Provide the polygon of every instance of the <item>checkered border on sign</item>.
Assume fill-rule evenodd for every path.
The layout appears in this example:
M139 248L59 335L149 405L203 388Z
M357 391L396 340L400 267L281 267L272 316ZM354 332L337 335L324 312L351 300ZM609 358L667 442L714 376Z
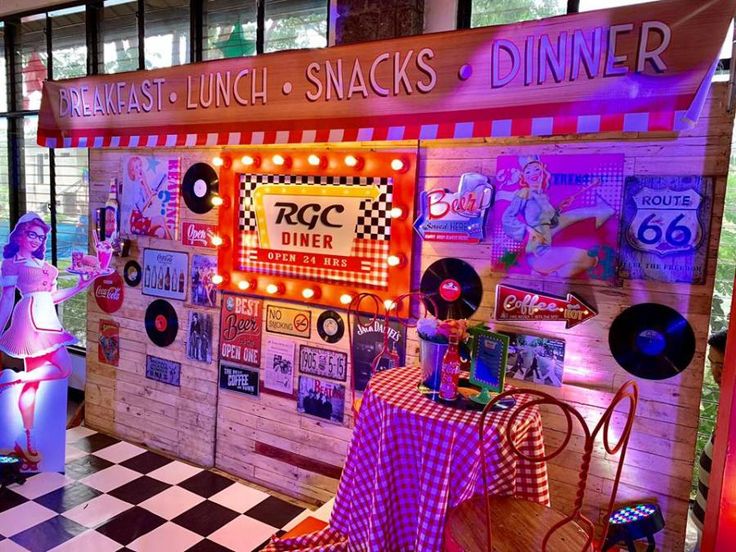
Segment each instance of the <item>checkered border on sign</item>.
M376 201L364 200L361 204L356 226L356 235L357 239L382 240L390 240L391 222L390 212L392 207L393 183L392 178L336 176L271 175L249 174L242 174L240 178L239 230L244 231L257 231L257 222L252 196L256 186L263 184L299 185L310 184L359 186L376 185L381 192Z

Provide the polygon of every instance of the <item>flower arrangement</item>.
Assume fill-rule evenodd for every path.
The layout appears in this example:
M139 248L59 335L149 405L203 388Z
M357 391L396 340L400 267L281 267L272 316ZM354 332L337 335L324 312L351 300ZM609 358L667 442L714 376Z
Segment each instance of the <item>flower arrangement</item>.
M453 319L445 320L439 320L431 315L424 318L420 318L417 322L417 330L420 338L430 342L441 344L448 344L451 333L457 333L460 342L464 342L468 337L468 323L466 319L457 320Z

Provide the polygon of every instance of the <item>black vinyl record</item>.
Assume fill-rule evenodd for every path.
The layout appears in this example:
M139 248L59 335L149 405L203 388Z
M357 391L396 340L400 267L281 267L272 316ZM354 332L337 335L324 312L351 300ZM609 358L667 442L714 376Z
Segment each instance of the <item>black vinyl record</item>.
M142 270L140 264L134 260L129 260L126 264L124 268L123 275L125 281L130 287L134 287L138 286L141 280L142 276Z
M317 329L320 336L326 343L338 343L343 336L345 329L345 324L342 318L336 311L329 310L320 314L317 323Z
M199 214L204 214L208 212L213 208L212 202L212 195L218 191L218 175L214 168L207 164L199 162L192 165L186 172L182 180L181 191L184 201L188 208L193 212Z
M145 315L145 326L147 334L151 341L156 345L160 347L165 347L171 344L175 340L178 330L178 318L175 310L169 302L159 299L154 301L147 307Z
M675 310L667 306L655 303L644 303L627 308L613 321L609 333L609 347L617 363L634 376L651 380L662 380L675 376L684 370L692 360L695 350L695 336L692 328L686 319Z
M480 277L470 264L457 258L445 258L435 262L427 268L421 279L420 286L421 292L431 298L437 306L437 313L431 301L425 301L426 306L430 313L440 319L462 319L470 317L479 307L481 301L483 290Z

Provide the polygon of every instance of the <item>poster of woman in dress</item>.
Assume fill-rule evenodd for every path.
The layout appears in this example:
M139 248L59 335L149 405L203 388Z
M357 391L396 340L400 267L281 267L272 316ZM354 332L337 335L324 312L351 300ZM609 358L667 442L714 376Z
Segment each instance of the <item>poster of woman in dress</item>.
M133 155L123 158L123 180L121 210L122 231L127 235L149 236L166 239L176 239L179 196L180 162L178 158Z
M216 307L216 286L212 283L212 278L217 272L217 256L197 255L192 255L191 276L191 300L192 304L201 306L212 307Z
M212 348L213 318L211 314L194 311L190 311L189 315L187 341L186 345L187 351L187 358L208 363L212 362Z
M617 238L623 186L623 155L574 155L546 156L531 155L527 156L502 156L497 159L496 183L497 187L496 200L493 210L492 261L495 267L513 273L548 277L609 280L615 276Z

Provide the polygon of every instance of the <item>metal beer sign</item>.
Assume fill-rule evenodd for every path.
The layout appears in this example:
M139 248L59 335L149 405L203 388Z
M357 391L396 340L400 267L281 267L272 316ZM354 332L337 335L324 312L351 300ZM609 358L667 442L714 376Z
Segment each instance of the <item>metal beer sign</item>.
M425 241L456 242L476 243L484 239L485 215L493 200L493 189L487 176L475 173L466 173L461 176L457 192L451 192L445 189L434 189L422 192L420 198L420 214L415 223L416 230Z

